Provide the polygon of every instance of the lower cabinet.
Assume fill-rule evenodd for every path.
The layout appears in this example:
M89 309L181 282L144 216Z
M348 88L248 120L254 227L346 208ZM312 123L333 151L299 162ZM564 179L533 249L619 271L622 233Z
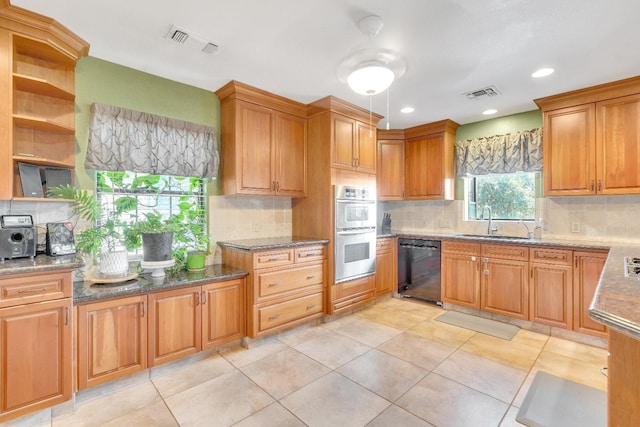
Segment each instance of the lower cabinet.
M575 331L600 337L607 337L607 331L604 325L590 318L588 314L588 310L595 293L600 276L607 258L608 251L574 251L574 275L573 304L574 309L573 316L573 328Z
M22 305L0 309L0 422L64 402L72 397L72 351L71 297L56 300Z
M608 388L607 392L608 400L607 416L608 415L608 426L640 426L640 390L640 377L637 372L640 365L640 341L630 336L612 329L609 331L608 348L609 352L608 367Z
M485 311L525 320L529 319L529 296L528 263L529 254L528 247L504 245L495 245L483 244L482 250L481 309Z
M78 372L78 389L82 389L146 369L147 365L147 320L146 313L147 295L140 295L114 300L104 301L77 306Z
M104 301L98 301L77 306L78 370L78 388L82 389L127 375L244 337L246 333L245 310L245 279L226 280L202 285Z
M444 241L441 246L442 250L442 296L443 302L454 304L476 309L480 309L480 244L467 242L462 242Z
M530 321L566 329L572 329L573 323L573 277L572 250L537 248L530 248Z
M344 282L331 286L331 310L330 314L335 314L355 308L373 300L375 293L375 276L370 275L365 277L360 278Z
M397 289L397 239L393 238L381 238L377 240L376 251L376 264L375 287L375 297L391 293Z

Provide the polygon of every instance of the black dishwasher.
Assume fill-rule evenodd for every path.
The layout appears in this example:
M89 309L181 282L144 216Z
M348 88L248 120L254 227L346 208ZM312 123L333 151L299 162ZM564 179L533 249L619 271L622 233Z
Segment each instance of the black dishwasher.
M441 296L441 242L432 240L399 238L398 243L398 293L404 297L417 298L423 300L437 303L438 305L442 305Z

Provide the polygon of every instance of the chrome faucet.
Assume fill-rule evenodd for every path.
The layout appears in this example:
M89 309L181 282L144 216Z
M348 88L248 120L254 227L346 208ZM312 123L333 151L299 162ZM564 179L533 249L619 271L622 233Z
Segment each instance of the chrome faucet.
M530 239L533 237L534 233L534 232L530 230L527 224L521 219L518 222L524 226L527 232L527 238Z
M496 227L492 227L492 208L488 205L484 205L482 213L482 217L484 217L484 213L487 209L489 213L488 223L487 234L489 235L493 235L498 229L496 225Z

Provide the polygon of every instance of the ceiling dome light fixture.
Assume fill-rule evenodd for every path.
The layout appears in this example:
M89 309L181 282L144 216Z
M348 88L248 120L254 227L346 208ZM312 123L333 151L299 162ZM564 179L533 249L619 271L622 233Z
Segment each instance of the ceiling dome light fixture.
M406 106L408 107L404 107L399 111L402 113L408 114L413 112L415 111L414 107Z
M497 111L496 109L488 109L482 112L483 115L492 115L498 112Z
M555 69L551 68L541 68L530 75L534 78L540 78L545 77L553 73Z
M397 53L388 49L373 47L368 42L368 46L352 51L349 55L339 66L337 72L339 80L347 84L356 93L370 96L378 94L388 89L395 79L400 77L406 72L406 61ZM358 27L362 33L368 37L370 41L378 34L384 25L380 16L372 15L363 17L358 23Z

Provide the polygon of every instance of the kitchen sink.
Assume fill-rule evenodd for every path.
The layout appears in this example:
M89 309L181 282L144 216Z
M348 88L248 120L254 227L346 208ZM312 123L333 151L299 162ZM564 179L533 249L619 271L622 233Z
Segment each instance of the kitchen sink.
M490 239L511 240L530 240L530 238L521 236L511 236L501 235L471 234L457 234L454 236L461 237L465 237L477 239Z

